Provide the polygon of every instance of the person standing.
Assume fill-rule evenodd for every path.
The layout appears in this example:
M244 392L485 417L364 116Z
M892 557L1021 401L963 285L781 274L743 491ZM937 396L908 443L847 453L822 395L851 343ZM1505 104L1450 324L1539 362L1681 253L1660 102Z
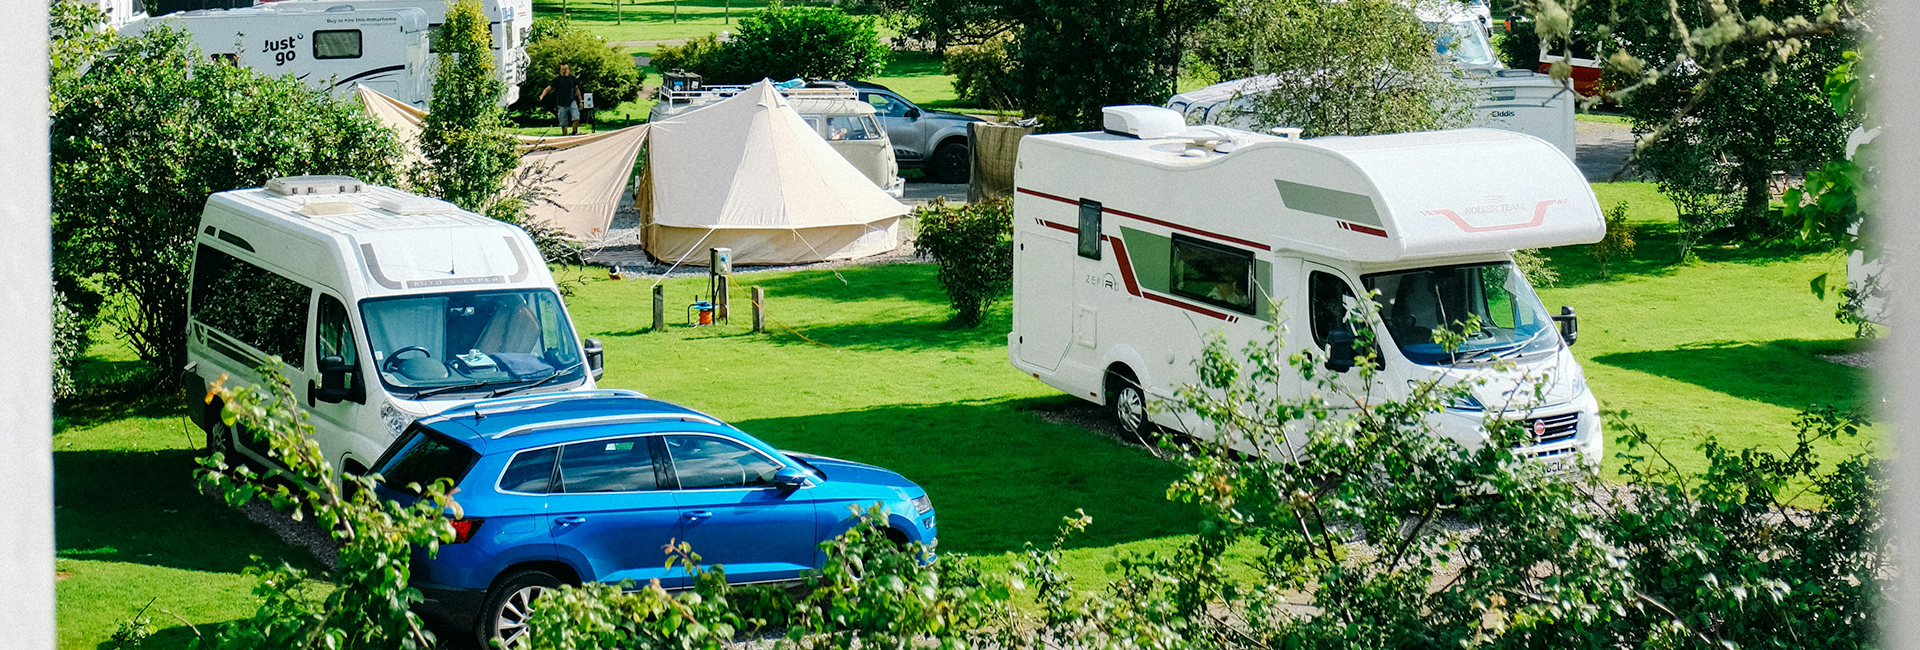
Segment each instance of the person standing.
M549 94L554 94L554 103L559 125L565 134L577 136L579 127L581 95L576 78L571 75L570 66L566 64L560 64L558 73L535 101L545 100Z

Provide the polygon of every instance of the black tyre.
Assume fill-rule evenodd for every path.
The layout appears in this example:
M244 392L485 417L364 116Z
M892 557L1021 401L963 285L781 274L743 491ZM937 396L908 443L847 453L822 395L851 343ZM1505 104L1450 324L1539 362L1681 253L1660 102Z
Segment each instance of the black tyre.
M939 145L928 164L927 173L932 180L941 183L967 183L970 173L970 150L965 142L956 140Z
M562 581L550 574L536 570L524 570L505 577L489 590L476 623L476 637L482 648L511 648L523 646L527 620L534 600L546 591L562 585Z
M1122 432L1144 442L1149 441L1156 428L1148 417L1146 396L1138 381L1128 373L1113 373L1109 379L1109 407Z

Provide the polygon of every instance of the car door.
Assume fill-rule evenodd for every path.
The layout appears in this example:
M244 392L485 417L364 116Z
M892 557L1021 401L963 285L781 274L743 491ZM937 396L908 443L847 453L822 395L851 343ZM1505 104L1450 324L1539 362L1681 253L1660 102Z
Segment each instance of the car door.
M663 437L679 489L675 494L681 508L682 538L700 558L701 566L722 565L730 583L792 579L814 566L818 536L811 486L789 491L772 486L773 475L782 465L752 447L733 439L713 434L676 434Z
M657 436L627 436L567 444L560 447L553 493L548 496L548 511L554 543L580 556L589 566L592 580L611 583L631 579L641 584L658 578L666 588L685 586L684 570L668 566L667 546L680 535L680 508L666 482L665 467L659 455Z
M888 93L861 91L860 98L873 106L884 130L891 141L897 159L901 161L922 161L931 153L925 149L924 136L920 132L920 125L917 119L908 117L909 110L916 108L904 100Z

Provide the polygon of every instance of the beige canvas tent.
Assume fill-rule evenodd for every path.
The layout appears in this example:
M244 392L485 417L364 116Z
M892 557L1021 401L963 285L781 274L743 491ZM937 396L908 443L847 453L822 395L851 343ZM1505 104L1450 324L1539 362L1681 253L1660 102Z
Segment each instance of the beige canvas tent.
M519 173L525 173L538 166L545 168L549 197L530 208L530 220L551 223L578 240L591 243L603 240L647 135L649 125L640 125L617 130L576 136L515 136L522 155ZM416 146L426 112L362 86L355 93L373 117L396 131L406 145L406 161L409 166L422 160Z
M891 251L897 246L899 221L910 209L881 190L829 146L767 81L749 90L696 111L652 124L640 204L645 246L652 256L671 263L706 265L709 247L731 247L733 264L785 264L864 257Z

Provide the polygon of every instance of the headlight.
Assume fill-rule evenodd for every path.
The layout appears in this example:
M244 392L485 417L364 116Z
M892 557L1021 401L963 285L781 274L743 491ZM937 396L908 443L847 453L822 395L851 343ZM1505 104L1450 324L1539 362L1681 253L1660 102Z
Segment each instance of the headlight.
M923 495L913 499L912 502L917 514L924 514L932 510L930 495Z
M1586 379L1583 372L1577 372L1574 376L1571 385L1571 399L1577 399L1586 394L1588 390Z
M1457 394L1445 394L1446 408L1450 410L1469 411L1484 411L1484 406L1470 391ZM1421 390L1423 386L1422 382L1415 380L1409 380L1408 384L1411 390L1416 391ZM1451 391L1453 387L1445 385L1435 385L1432 390L1443 392Z

